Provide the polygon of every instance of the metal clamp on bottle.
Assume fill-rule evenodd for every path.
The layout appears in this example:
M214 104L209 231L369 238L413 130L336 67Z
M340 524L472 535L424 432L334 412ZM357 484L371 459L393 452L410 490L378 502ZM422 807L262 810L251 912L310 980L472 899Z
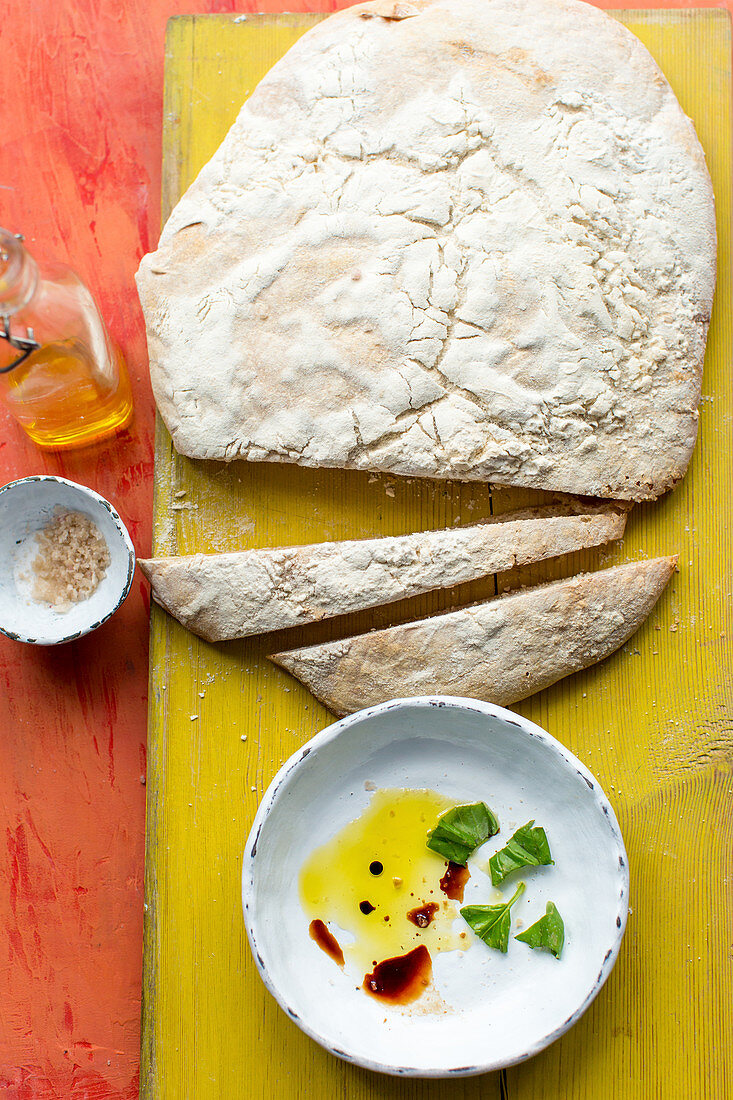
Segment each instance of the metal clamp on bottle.
M32 352L39 349L41 345L35 340L33 328L26 328L26 338L12 335L10 331L10 314L2 313L2 320L3 329L0 336L7 341L15 348L24 353L9 364L0 368L0 374L8 373L23 362ZM0 248L0 261L4 265L8 263L10 259L9 252L4 248ZM17 233L13 235L15 240L22 243L25 239L22 234Z
M21 355L7 366L0 368L0 374L6 374L25 361L32 352L40 349L40 344L35 340L33 328L27 328L25 337L13 335L10 330L10 315L2 315L2 331L0 331L0 337L8 341L11 346L21 351Z

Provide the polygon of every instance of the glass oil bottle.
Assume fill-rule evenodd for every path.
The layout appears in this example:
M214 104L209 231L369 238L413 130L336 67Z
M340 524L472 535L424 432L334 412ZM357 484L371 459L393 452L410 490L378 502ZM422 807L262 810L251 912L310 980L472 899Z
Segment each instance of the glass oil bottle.
M37 445L51 449L70 449L98 442L122 430L132 417L132 397L125 365L120 352L114 347L90 291L72 269L62 264L45 265L41 270L24 246L22 237L0 229L0 395L17 422Z

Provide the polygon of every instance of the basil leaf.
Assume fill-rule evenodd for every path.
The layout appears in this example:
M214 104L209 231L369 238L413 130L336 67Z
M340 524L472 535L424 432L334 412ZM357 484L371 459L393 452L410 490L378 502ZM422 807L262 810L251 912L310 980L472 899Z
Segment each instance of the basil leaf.
M564 946L564 923L554 903L548 902L546 908L546 913L528 929L514 937L518 940L527 943L531 948L544 950L549 952L559 959Z
M460 909L461 914L472 929L487 945L503 953L507 952L509 934L511 921L510 912L511 907L525 889L525 884L521 881L510 901L488 906L467 906Z
M476 848L499 831L499 821L483 801L454 807L440 815L436 826L428 833L427 846L454 863L465 866L468 858Z
M511 872L523 867L554 864L545 832L542 827L533 828L534 819L515 832L505 847L494 854L489 861L489 868L492 884L497 887Z

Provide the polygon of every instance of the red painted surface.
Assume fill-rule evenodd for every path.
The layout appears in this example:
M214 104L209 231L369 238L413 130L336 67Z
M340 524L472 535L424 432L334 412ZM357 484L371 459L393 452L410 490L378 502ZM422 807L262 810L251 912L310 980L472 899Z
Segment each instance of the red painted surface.
M122 611L89 638L56 650L21 646L0 637L0 1100L134 1100L138 1089L143 880L148 601L139 577ZM0 408L0 483L35 472L58 473L91 486L116 503L140 554L150 547L153 455L153 406L148 380L144 330L132 278L141 255L156 243L158 233L164 33L168 17L193 10L192 5L171 0L8 0L0 8L4 49L0 74L0 224L25 234L32 252L69 260L90 284L129 365L137 411L131 428L111 444L61 457L38 451ZM208 0L195 7L201 12L334 10L345 0ZM611 7L629 7L625 0L611 0ZM667 1L662 7L690 6Z

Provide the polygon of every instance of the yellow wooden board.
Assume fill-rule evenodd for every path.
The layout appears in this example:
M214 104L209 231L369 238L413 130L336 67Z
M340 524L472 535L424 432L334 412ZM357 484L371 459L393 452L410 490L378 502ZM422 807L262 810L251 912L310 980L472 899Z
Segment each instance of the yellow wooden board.
M564 742L595 772L615 806L629 851L632 887L630 919L618 963L605 989L576 1027L546 1052L519 1067L483 1078L429 1083L379 1077L337 1061L304 1036L265 992L249 955L240 906L241 856L257 803L280 763L332 718L299 684L264 660L273 643L268 637L214 646L197 639L156 608L152 619L142 1096L178 1100L421 1098L462 1100L723 1099L732 1094L732 821L730 631L732 497L730 27L725 11L616 12L645 43L670 79L705 148L717 198L721 268L704 378L700 439L687 477L671 495L633 511L624 544L524 570L520 579L532 581L640 557L680 552L680 572L643 628L611 659L515 707ZM273 465L196 463L174 454L166 431L159 424L156 451L155 553L177 554L397 533L471 522L541 497L538 493ZM166 212L217 147L242 102L268 68L316 17L185 17L171 21L167 40L163 200ZM439 611L451 604L479 599L519 580L504 576L335 622L286 633L278 648Z

